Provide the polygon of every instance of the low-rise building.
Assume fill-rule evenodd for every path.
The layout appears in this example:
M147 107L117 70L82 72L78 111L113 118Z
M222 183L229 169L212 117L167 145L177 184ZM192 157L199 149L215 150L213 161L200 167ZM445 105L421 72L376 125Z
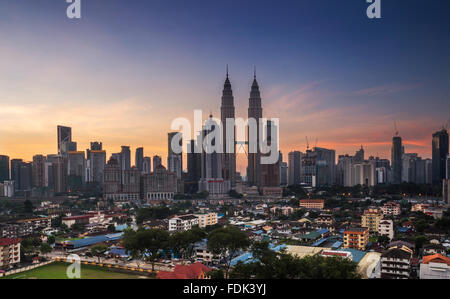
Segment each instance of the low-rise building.
M324 208L324 203L326 202L322 199L303 199L299 201L299 206L303 208L310 209L318 209L320 210Z
M0 269L6 269L10 268L15 265L15 264L20 263L20 249L21 239L11 238L0 238Z
M199 221L198 226L199 224L199 227L203 228L205 227L214 225L218 223L218 220L217 213L206 213L204 214L194 214L196 215L193 215L197 217Z
M392 216L397 216L401 214L401 208L400 204L393 202L387 202L389 203L385 203L381 209L382 209L383 215Z
M420 279L450 279L450 258L439 254L432 255L423 257L422 263L420 265Z
M388 236L390 240L392 240L394 236L393 220L388 220L384 219L386 220L381 220L379 224L378 231L379 234L382 235Z
M368 228L370 233L376 233L378 232L379 224L383 216L380 210L375 208L370 208L366 210L365 210L363 215L362 216L361 226L367 228Z
M353 248L359 250L365 250L366 247L369 241L369 230L366 228L351 228L344 230L344 248Z
M169 219L169 231L186 231L192 229L194 226L199 225L199 219L196 215L188 214L190 215L185 215L175 216Z
M381 256L381 279L407 279L410 277L411 267L411 260L413 253L411 249L405 246L401 247L398 246L387 249Z

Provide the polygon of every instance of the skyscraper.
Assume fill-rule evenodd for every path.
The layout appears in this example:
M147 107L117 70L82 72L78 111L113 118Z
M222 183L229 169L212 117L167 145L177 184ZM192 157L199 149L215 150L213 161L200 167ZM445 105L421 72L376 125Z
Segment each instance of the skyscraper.
M122 146L121 149L121 167L122 171L127 170L129 170L131 167L131 154L130 147L128 146Z
M0 183L3 183L4 181L8 181L10 177L9 170L9 157L4 155L0 155Z
M256 71L255 71L253 84L252 84L249 101L248 116L249 120L254 119L257 125L256 136L249 136L252 134L248 134L248 139L249 147L250 149L251 142L256 142L256 153L248 153L248 160L247 177L249 186L259 186L260 182L260 155L259 136L260 126L259 122L262 117L263 111L261 103L261 99L259 87L258 83L256 79ZM252 137L255 140L251 140Z
M432 169L433 185L441 185L443 180L446 176L446 165L447 161L446 160L449 153L449 137L447 129L442 129L432 135L432 162L433 164Z
M298 151L293 151L288 154L288 185L299 185L301 181L301 163L302 153Z
M402 159L403 153L402 138L397 135L393 137L392 152L391 151L392 166L392 175L393 173L392 182L394 184L398 184L402 183Z
M158 167L158 166L162 165L162 160L160 156L156 155L153 158L153 172L155 172Z
M173 172L178 176L176 177L180 179L182 174L182 152L178 153L173 150L172 145L172 141L174 138L178 138L181 134L180 132L171 132L169 133L168 134L168 159L167 163L168 167L167 169L169 172ZM182 149L182 139L180 136L179 141L179 145Z
M19 190L20 180L20 166L23 161L22 159L12 159L11 162L11 180L14 181L14 188L15 190Z
M144 157L143 160L143 167L142 172L143 174L147 174L151 173L151 158L149 157Z
M32 172L32 176L33 186L37 188L42 188L46 186L45 183L45 168L46 160L45 156L41 155L35 155L33 157Z
M235 114L234 99L231 84L229 79L228 70L227 66L227 72L226 79L224 85L222 97L221 108L221 120L223 128L223 139L222 143L223 147L222 163L223 167L223 178L226 180L230 180L231 186L234 187L236 182L236 165L235 128L233 132L227 132L226 123L228 119L235 119ZM227 139L229 143L232 144L232 153L227 151ZM226 134L231 135L227 138Z
M106 151L102 150L91 150L90 153L90 159L89 159L87 167L89 168L89 174L86 176L88 177L90 182L96 182L100 184L104 183L103 182L104 176L104 168L106 164Z
M198 183L201 177L201 150L195 150L196 146L196 140L189 140L188 146L190 150L187 154L187 163L188 173L186 185L186 191L189 193L196 193L198 190Z
M67 155L68 185L71 190L75 190L85 184L86 180L86 164L85 153L82 151L69 151Z
M282 196L282 189L280 186L280 154L278 151L278 159L276 163L270 164L260 164L260 183L259 187L261 195L270 195L280 197ZM274 132L278 132L278 131L274 122L270 120L267 121L267 126L265 126L266 132L266 144L269 146L279 141L277 136L272 136L272 131L274 128ZM269 156L270 152L266 154L261 154L261 156Z
M215 138L208 140L204 140L210 137L209 134L216 130L220 130L219 126L213 119L211 114L209 118L206 122L202 132L202 138L204 147L207 147L202 150L201 159L201 178L199 182L199 192L207 191L211 197L220 197L228 193L230 189L230 181L222 179L222 160L221 153L217 153L214 149L216 142ZM214 147L209 149L208 146Z
M336 173L335 168L336 168L335 163L336 163L335 158L335 150L327 149L323 148L315 147L313 152L316 152L317 180L317 186L330 186L334 185Z
M58 154L61 154L61 145L65 142L71 142L72 140L72 136L71 127L67 127L58 125L57 128L57 140L58 150Z
M135 158L135 164L139 171L142 172L143 170L143 166L144 156L143 158L144 152L143 154L144 149L141 147L136 149Z

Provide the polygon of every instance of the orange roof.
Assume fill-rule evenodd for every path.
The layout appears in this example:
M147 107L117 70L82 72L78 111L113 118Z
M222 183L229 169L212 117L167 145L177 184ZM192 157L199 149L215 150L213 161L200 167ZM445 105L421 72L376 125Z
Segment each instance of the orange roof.
M424 256L422 262L422 264L427 264L431 262L438 263L446 263L449 267L450 265L450 258L447 257L440 254L433 254L435 255Z

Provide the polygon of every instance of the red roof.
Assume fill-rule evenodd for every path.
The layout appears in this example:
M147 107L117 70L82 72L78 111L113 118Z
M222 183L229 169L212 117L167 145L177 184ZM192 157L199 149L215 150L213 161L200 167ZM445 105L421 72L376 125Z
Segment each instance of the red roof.
M424 256L422 262L422 264L429 264L430 262L437 263L446 263L449 267L450 265L450 258L447 257L440 254L433 254L435 255Z
M157 275L157 278L162 279L197 279L203 274L205 274L212 270L206 266L201 263L198 262L190 265L176 265L173 272L165 271L159 271Z
M21 242L22 240L23 239L6 238L0 238L0 246L7 246L17 244Z

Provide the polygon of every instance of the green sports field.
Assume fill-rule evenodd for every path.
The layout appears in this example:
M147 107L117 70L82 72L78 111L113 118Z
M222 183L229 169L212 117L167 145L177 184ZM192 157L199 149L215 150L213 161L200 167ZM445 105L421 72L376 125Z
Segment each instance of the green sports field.
M70 264L59 262L54 263L50 264L24 272L18 273L1 278L3 279L68 279L66 272L67 268ZM81 279L147 279L151 277L143 275L124 273L116 272L110 269L91 265L86 265L82 264L81 267Z

